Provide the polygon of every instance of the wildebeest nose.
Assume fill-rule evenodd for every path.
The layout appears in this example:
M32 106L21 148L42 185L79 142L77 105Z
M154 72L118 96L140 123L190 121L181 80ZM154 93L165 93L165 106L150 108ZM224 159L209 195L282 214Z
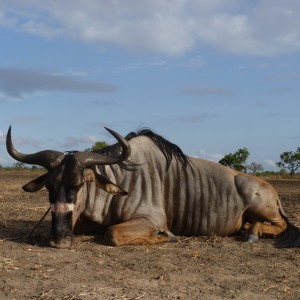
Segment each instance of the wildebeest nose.
M64 249L72 248L73 244L73 240L72 236L68 236L64 237L64 238L57 241L51 240L50 242L50 246L55 248Z

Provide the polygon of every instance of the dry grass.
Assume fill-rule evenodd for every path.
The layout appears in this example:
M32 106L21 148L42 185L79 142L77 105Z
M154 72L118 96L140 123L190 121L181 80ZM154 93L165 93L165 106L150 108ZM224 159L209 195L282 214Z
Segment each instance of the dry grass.
M16 259L14 258L10 258L0 257L0 271L7 271L12 270L16 270L19 268L16 265Z

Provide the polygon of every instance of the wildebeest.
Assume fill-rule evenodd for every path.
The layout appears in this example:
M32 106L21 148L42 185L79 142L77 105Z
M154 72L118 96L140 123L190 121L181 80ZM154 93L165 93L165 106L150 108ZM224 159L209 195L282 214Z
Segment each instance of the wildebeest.
M216 163L186 156L179 147L148 129L144 129L137 133L131 133L124 138L114 131L106 129L120 142L96 152L72 152L66 153L50 150L41 151L33 154L22 154L15 149L12 143L10 126L8 131L6 143L9 154L18 161L41 166L47 169L47 173L23 186L24 190L30 192L38 191L45 186L48 190L52 216L51 245L58 248L68 248L72 246L74 227L79 218L93 223L99 230L106 227L106 241L113 245L140 244L153 244L176 240L175 235L197 236L214 234L222 236L230 236L244 229L248 231L248 242L255 242L261 235L283 236L281 246L286 247L300 247L300 230L288 222L275 189L268 182L253 176L239 172Z

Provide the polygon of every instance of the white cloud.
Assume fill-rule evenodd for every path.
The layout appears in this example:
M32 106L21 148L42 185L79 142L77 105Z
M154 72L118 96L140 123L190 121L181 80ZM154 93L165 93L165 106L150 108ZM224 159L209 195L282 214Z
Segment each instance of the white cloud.
M276 163L271 159L265 159L264 161L264 165L268 166L266 167L277 168Z
M13 160L7 159L5 158L0 156L0 165L5 166L9 165L12 161Z
M229 0L225 1L217 0L200 1L196 0L176 0L172 1L164 0L130 0L126 1L120 0L111 1L103 0L91 0L87 1L79 0L51 1L27 0L12 0L0 3L1 12L0 17L0 26L8 26L13 27L22 32L47 38L66 37L76 40L104 46L110 44L134 51L145 51L173 55L185 54L195 48L212 47L218 50L247 55L270 55L293 52L300 50L300 2L296 0L267 0L247 1Z
M82 137L82 142L87 143L93 145L94 145L95 142L100 140L98 139L100 138L98 138L94 136L88 136L86 135Z
M179 63L179 66L188 68L192 69L196 69L204 67L206 64L206 63L205 59L201 56L196 56L191 58L187 61L186 61Z
M13 159L9 156L6 150L6 147L4 146L6 142L6 134L4 134L0 129L0 145L4 145L0 147L0 165L5 166L6 166L12 163Z
M2 11L0 11L0 26L7 27L12 27L16 26L17 21L16 18L8 16L7 12L6 14Z
M138 70L144 68L157 68L168 69L167 61L158 59L155 56L154 59L151 61L147 63L141 62L134 62L127 65L122 66L117 68L113 70L113 73L119 73L125 71L131 71Z
M6 137L2 132L0 129L0 144L4 144L5 143L5 139Z
M54 38L63 35L63 31L62 29L48 26L48 24L38 22L34 21L29 21L25 23L24 23L20 26L20 30L28 33L34 35L49 38Z
M62 151L66 150L67 151L71 151L76 150L80 151L84 150L84 148L93 146L96 141L99 141L99 138L92 136L85 135L80 137L78 137L70 136L65 138L65 141L61 143L59 143L59 145L62 149Z
M214 153L208 153L204 150L200 150L197 154L196 157L206 160L213 161L213 162L217 162L223 158L224 156L225 155Z

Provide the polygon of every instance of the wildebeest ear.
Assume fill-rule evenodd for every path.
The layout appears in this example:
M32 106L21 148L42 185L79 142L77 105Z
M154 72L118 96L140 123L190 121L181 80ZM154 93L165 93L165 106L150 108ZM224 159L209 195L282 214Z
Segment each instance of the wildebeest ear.
M114 195L123 196L128 194L127 192L122 189L105 177L95 172L95 180L97 185L108 193L110 193Z
M45 178L47 174L45 174L31 181L22 187L23 190L27 192L35 192L43 188L45 184Z

